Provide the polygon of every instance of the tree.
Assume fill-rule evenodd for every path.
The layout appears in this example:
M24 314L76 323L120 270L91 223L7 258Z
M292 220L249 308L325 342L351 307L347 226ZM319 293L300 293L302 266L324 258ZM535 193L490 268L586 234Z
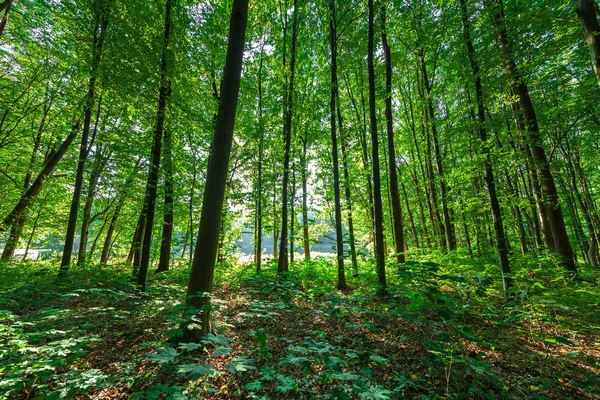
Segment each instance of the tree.
M593 67L599 86L600 84L600 26L598 19L600 12L595 0L578 0L578 5L576 9L576 12L581 22L583 28L584 36L590 50Z
M381 178L379 162L379 143L377 127L376 104L376 95L374 61L374 7L373 0L368 0L368 62L369 103L370 135L371 133L373 176L373 197L374 211L375 253L379 290L382 294L387 286L386 280L383 225L383 212L381 190Z
M84 115L83 128L73 194L71 203L63 253L59 272L59 276L62 276L68 272L72 254L76 227L82 188L83 188L84 171L87 158L89 151L88 142L90 130L92 111L95 101L96 84L99 71L103 47L106 38L109 19L111 11L111 5L108 0L98 0L94 7L95 17L95 25L93 35L93 41L90 72L90 76L87 93L85 97Z
M496 190L496 182L493 171L487 136L486 121L486 113L483 96L480 68L475 57L475 51L471 37L471 31L466 0L460 0L460 4L462 20L464 41L467 48L467 54L473 78L473 82L475 87L475 94L477 114L477 129L484 158L485 179L494 223L495 236L500 268L505 292L509 290L513 284L512 273L508 257L508 249L507 242L501 210Z
M284 113L284 158L283 169L282 194L281 229L279 247L278 273L288 272L288 256L287 251L288 229L288 190L290 170L290 156L292 137L292 121L293 113L294 83L296 63L296 52L298 17L298 13L297 0L293 0L293 7L292 37L291 46L291 58L288 72L287 68L285 47L287 26L287 10L282 11L286 13L282 18L284 18L284 33L283 66L285 70Z
M165 12L164 35L160 68L160 74L159 91L157 111L156 126L154 133L154 139L151 152L151 157L144 201L144 206L145 210L143 227L141 252L137 281L138 290L145 291L147 272L149 267L156 202L159 170L164 128L166 116L168 100L171 94L171 81L169 77L169 56L168 54L172 28L172 21L171 16L173 0L166 0ZM167 142L167 146L170 146L170 137ZM173 189L168 187L167 192Z
M192 340L200 334L208 333L210 329L209 319L210 315L209 296L212 289L214 271L221 221L230 154L231 150L243 59L245 36L248 13L248 0L234 0L230 21L229 40L225 65L223 75L223 82L215 128L215 132L208 167L199 228L195 251L187 291L187 305L200 312L200 328L190 326L185 330L184 338Z
M333 185L335 208L336 251L336 261L338 273L338 281L337 285L338 289L343 290L348 287L345 280L344 261L344 248L342 232L341 202L338 151L336 125L336 102L339 98L338 91L337 58L337 40L335 0L329 0L329 28L331 59L330 102L330 119L332 147L333 173ZM341 128L341 118L340 120L340 130Z
M558 194L543 145L543 141L533 103L529 94L528 88L520 73L519 68L513 56L513 44L508 35L505 21L503 0L495 0L495 6L491 0L487 0L485 5L492 12L494 24L497 31L503 54L506 73L509 78L512 92L517 98L520 116L523 120L525 138L532 155L536 175L540 182L543 197L542 202L547 203L549 215L549 220L556 252L563 258L562 264L569 272L576 272L577 269L558 198Z
M382 28L382 42L385 59L386 83L385 110L387 139L390 187L390 193L392 209L393 223L393 229L395 241L395 245L396 259L398 263L405 263L404 246L404 230L402 218L402 210L400 200L397 171L393 123L392 96L392 71L391 50L387 39L385 11L384 5L381 12Z

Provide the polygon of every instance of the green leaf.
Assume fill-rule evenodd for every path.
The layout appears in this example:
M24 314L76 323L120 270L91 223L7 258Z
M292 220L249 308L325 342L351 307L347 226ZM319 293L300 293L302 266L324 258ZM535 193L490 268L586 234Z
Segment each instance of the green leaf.
M150 361L162 363L169 363L174 362L176 356L179 354L176 349L170 348L160 348L155 355L150 353L146 354L146 359Z
M245 386L245 389L251 391L257 391L261 390L263 386L261 382L258 380L254 380L254 381L250 383Z
M215 371L208 365L202 364L183 364L178 367L177 373L182 374L189 374L190 378L194 380L206 375L214 375Z
M190 351L192 351L202 347L204 347L204 345L199 343L182 343L177 347L183 350Z
M293 377L289 377L278 373L277 378L281 384L276 386L276 390L281 393L284 394L294 390L297 386L296 381Z
M267 381L271 381L275 377L276 373L276 370L275 369L271 367L266 366L262 368L261 367L260 373L263 379Z
M576 351L572 351L565 355L565 360L569 360L578 357L581 353L582 355L581 351L577 350Z
M359 392L360 399L371 400L386 400L390 399L392 392L379 385L370 385L366 390Z
M245 372L251 370L256 369L255 365L255 360L247 356L235 357L227 366L228 371L232 373L241 372Z
M553 339L554 338L556 342L571 346L575 346L576 344L564 337L556 335L553 335Z

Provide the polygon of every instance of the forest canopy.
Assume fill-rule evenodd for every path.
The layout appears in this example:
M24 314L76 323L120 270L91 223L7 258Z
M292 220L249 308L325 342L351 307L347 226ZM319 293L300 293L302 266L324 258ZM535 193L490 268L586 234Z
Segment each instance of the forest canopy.
M600 259L600 8L595 0L545 0L541 1L465 0L225 0L4 0L0 5L0 344L0 398L70 398L86 394L96 398L366 398L593 398L600 395L600 361L598 291ZM60 329L69 317L86 322Z

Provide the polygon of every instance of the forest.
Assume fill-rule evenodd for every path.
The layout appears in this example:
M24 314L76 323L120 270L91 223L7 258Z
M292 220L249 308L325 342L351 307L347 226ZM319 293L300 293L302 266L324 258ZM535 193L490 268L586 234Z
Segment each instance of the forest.
M2 0L0 10L0 399L593 399L600 398L600 11L597 0Z

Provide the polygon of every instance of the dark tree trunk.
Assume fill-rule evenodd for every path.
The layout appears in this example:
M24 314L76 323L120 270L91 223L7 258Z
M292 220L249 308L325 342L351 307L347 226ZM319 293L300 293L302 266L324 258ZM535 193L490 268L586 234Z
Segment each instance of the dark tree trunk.
M302 210L303 232L303 240L304 256L305 260L310 260L311 257L310 252L310 248L311 248L309 235L308 212L308 203L307 180L307 171L308 167L307 156L307 141L306 137L301 141L303 142L302 163L302 187L303 191L302 200Z
M383 220L383 213L381 189L381 181L379 161L379 150L376 109L376 95L374 61L374 9L373 0L368 0L368 69L370 129L372 145L373 187L374 220L375 240L375 253L378 282L378 291L383 294L387 288L386 280L384 243Z
M548 204L549 218L556 252L562 257L562 264L568 271L576 273L577 269L559 201L557 190L543 146L543 140L539 129L535 110L527 86L522 78L513 56L512 44L509 40L504 19L504 10L502 0L495 0L495 7L491 5L491 0L486 0L486 7L492 8L495 26L498 30L499 38L504 56L505 69L509 78L513 92L517 95L525 126L525 134L531 150L537 175L540 181L544 204Z
M108 4L104 4L96 18L96 25L94 31L94 37L93 50L88 91L85 100L84 119L82 135L74 188L65 238L65 246L63 251L59 273L59 277L65 275L68 271L71 261L76 228L84 176L84 170L89 150L88 143L91 122L92 110L95 99L96 82L101 59L103 46L109 21L110 9Z
M173 214L174 202L173 162L172 157L172 143L170 130L166 130L164 135L165 155L164 153L165 177L165 184L164 203L163 220L162 235L159 260L159 264L156 273L167 271L169 268L170 260L174 218Z
M342 226L339 166L337 138L336 123L336 101L339 100L338 91L337 60L337 38L336 23L335 0L329 0L329 28L331 59L330 101L330 119L332 146L332 152L334 189L335 215L336 241L336 251L337 255L336 260L338 275L337 288L344 291L347 287L345 278L344 261L344 250ZM341 128L341 117L340 119L340 130Z
M411 231L413 235L415 243L414 244L416 249L420 249L419 239L414 219L413 214L410 207L406 190L404 183L401 184L405 202L405 204L411 227Z
M4 16L3 16L1 21L0 22L0 38L2 37L4 29L5 29L8 19L10 11L12 6L13 0L6 0L0 4L0 12L4 11Z
M477 112L478 132L481 143L481 150L484 156L485 179L491 208L500 268L502 275L504 290L506 294L513 284L512 273L508 257L508 247L500 205L497 194L495 179L492 167L492 162L489 150L487 137L485 105L484 105L482 84L480 74L480 68L476 60L474 47L471 38L471 30L467 8L466 0L460 0L464 38L467 49L467 53L471 68L475 88Z
M421 50L420 59L420 63L423 82L426 92L426 104L431 130L436 167L439 179L441 202L442 206L443 224L439 225L443 228L443 232L439 232L445 235L445 241L449 251L454 251L456 248L456 241L452 226L453 226L448 205L448 194L449 190L444 173L442 161L441 148L439 142L439 138L436 121L436 116L433 101L431 97L432 83L429 79L423 48Z
M159 171L164 127L167 105L171 90L171 82L168 76L168 69L170 68L168 55L172 25L171 15L171 11L173 0L166 0L164 32L160 72L159 93L157 111L157 119L152 150L144 202L146 208L144 230L142 237L142 241L141 254L137 279L137 286L138 290L145 291L146 287L146 279L149 266L154 223L156 201Z
M284 135L284 159L282 187L282 207L281 228L279 248L278 273L288 272L288 267L287 243L288 235L288 195L289 173L291 144L292 130L293 101L294 87L294 81L296 57L297 28L298 24L298 15L297 0L293 1L294 6L292 28L291 57L289 72L289 81L286 79L285 98ZM284 48L284 69L287 68L285 50ZM283 40L286 41L285 31Z
M101 255L100 263L107 263L109 257L112 241L112 237L114 233L116 227L116 223L118 219L122 205L122 202L117 205L117 206L112 216L104 243Z
M248 0L234 0L230 22L229 39L221 95L217 117L211 154L208 165L200 224L187 292L186 304L198 310L203 309L200 317L201 325L200 329L188 327L185 331L184 338L193 341L197 339L199 335L209 333L210 329L209 319L210 315L209 308L202 308L210 302L209 294L212 290L215 263L227 176L228 172L228 167L232 144L235 119L242 66L248 9Z
M382 41L385 58L386 82L385 112L386 120L389 172L391 206L393 219L392 223L395 242L396 261L404 264L406 260L404 252L405 243L404 236L404 231L398 183L396 160L394 140L392 104L392 73L391 50L388 44L387 39L385 12L385 5L382 10Z
M258 160L256 204L255 247L255 261L257 273L261 271L262 261L262 247L263 225L263 194L262 190L263 180L263 167L264 145L264 126L263 103L263 94L262 83L264 48L264 41L261 45L261 49L258 76L258 93L259 97L258 102L258 116L259 120L258 123L259 127Z
M338 100L337 108L338 118L340 129L340 134L344 139L341 147L342 149L342 158L344 178L344 185L346 209L348 217L348 225L349 237L350 251L353 273L354 277L358 276L358 266L357 257L354 228L353 207L350 185L349 164L346 150L348 143L342 134L342 121L340 105Z
M594 72L600 86L600 25L598 21L599 10L595 0L578 0L578 5L576 12L582 24L585 39L591 52L592 63Z

